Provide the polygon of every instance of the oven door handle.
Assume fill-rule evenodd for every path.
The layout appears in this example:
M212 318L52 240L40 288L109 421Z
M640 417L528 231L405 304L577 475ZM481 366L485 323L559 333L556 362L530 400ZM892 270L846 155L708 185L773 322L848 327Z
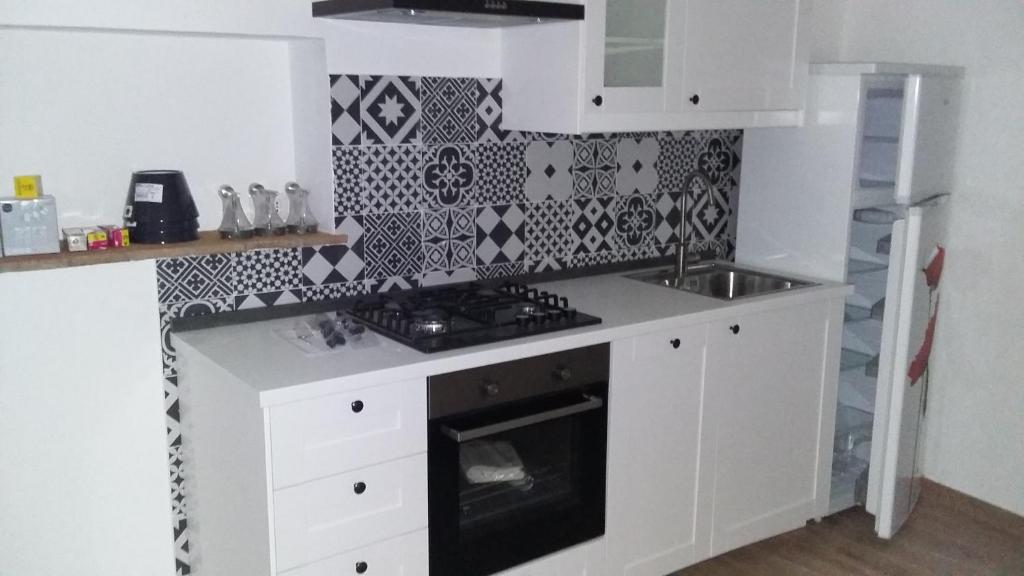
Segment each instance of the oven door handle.
M584 401L564 407L480 427L467 430L457 430L444 425L440 427L442 433L459 443L465 442L503 432L598 409L604 405L604 399L584 394Z

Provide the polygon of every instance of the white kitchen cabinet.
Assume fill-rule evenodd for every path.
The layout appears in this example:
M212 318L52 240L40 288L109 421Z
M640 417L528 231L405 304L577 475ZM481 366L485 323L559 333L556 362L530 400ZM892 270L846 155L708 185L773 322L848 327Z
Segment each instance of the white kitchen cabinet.
M729 128L798 125L802 118L802 91L807 75L807 44L797 24L806 5L798 0L585 0L585 22L513 28L503 31L504 124L509 129L580 133L643 130Z
M421 378L345 390L300 401L264 407L258 390L184 343L177 341L183 450L188 454L189 526L194 537L190 542L194 571L221 576L250 576L356 574L356 562L373 566L365 574L426 574L427 480L426 380Z
M613 343L609 407L609 423L607 505L607 570L609 575L642 576L661 576L699 561L706 550L710 531L710 492L700 493L701 477L711 469L702 465L708 456L701 449L702 400L705 393L705 357L707 346L707 325L699 325L655 333Z
M769 110L800 110L803 105L803 89L807 74L807 60L802 54L798 29L801 0L689 0L684 20L682 80L684 108L694 111L727 112Z
M706 427L703 440L714 462L713 485L701 488L712 490L714 506L711 534L711 555L716 555L802 526L810 519L825 515L828 503L836 383L838 376L838 348L842 318L842 301L837 299L759 313L710 324L708 337Z

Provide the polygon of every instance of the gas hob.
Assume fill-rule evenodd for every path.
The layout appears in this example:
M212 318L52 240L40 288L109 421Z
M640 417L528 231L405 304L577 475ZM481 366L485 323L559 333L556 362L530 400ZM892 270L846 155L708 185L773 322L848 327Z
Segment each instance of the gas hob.
M379 333L423 352L430 353L598 324L602 319L579 312L563 297L520 284L508 283L494 286L474 282L389 294L380 294L361 298L344 312Z

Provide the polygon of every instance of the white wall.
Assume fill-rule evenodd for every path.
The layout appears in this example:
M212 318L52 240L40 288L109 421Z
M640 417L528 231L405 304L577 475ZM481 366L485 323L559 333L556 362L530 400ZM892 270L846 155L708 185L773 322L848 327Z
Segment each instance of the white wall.
M174 575L174 561L161 369L155 270L153 260L64 270L0 275L0 464L0 574L7 576L45 576Z
M925 468L926 475L936 481L1024 515L1024 357L1020 345L1024 311L1020 298L1024 269L1024 105L1024 6L1020 0L856 0L839 9L845 12L838 55L845 60L886 60L963 65L966 69L964 108L948 255L930 389ZM837 29L819 36L834 39ZM821 51L833 50L826 41Z
M0 29L0 195L10 195L13 174L43 174L45 192L57 196L61 226L119 223L133 170L178 168L185 173L199 209L202 229L217 228L222 210L215 190L226 183L243 192L253 180L278 189L295 177L288 43L264 40L143 34Z

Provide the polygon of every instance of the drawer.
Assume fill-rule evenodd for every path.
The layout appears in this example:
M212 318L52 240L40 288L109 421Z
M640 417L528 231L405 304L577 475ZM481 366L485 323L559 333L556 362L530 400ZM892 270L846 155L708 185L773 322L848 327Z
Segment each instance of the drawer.
M271 457L274 487L278 489L426 451L427 437L426 383L423 378L353 391L270 408Z
M346 553L296 569L280 573L280 576L358 576L362 574L366 576L427 576L429 559L428 554L428 532L423 530ZM364 569L360 574L359 569Z
M273 492L274 526L278 570L283 571L404 534L426 528L428 515L427 504L427 457L426 453L333 476Z

